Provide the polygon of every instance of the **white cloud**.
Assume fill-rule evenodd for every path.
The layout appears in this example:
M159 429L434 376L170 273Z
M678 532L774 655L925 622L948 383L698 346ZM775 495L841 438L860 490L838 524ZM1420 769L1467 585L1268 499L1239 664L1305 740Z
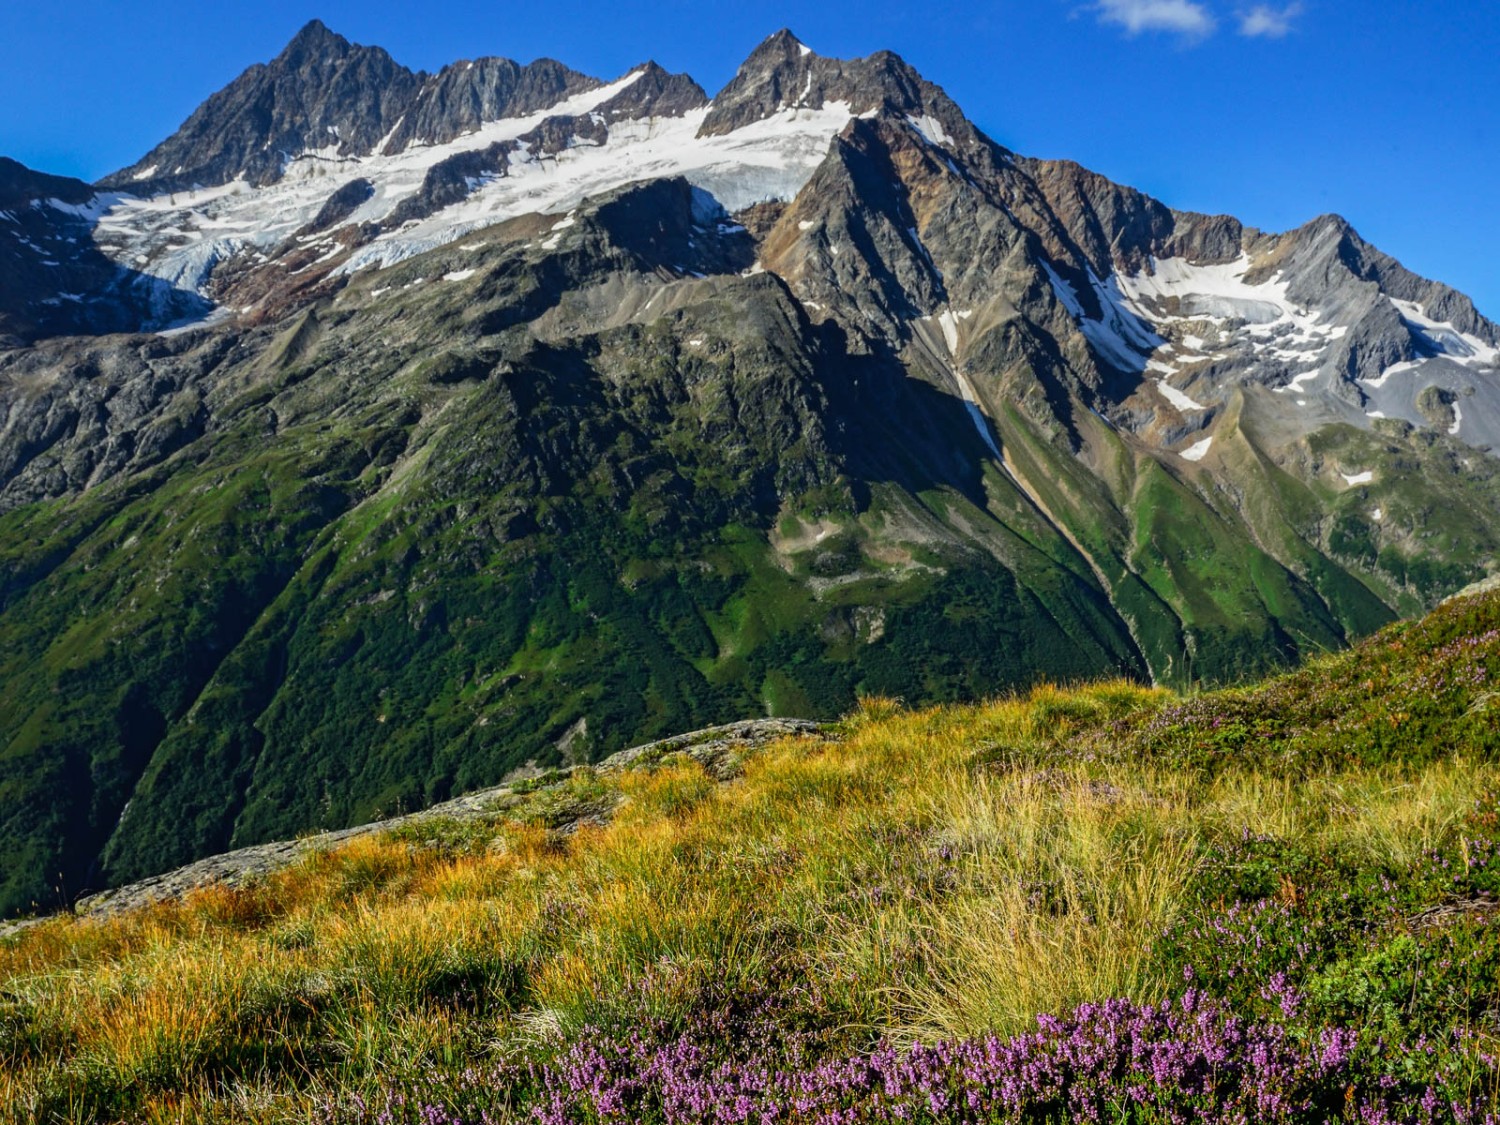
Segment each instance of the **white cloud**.
M1102 21L1120 25L1132 34L1148 31L1167 31L1195 37L1205 37L1215 30L1216 22L1204 5L1193 0L1099 0L1097 7Z
M1302 4L1294 2L1282 8L1278 8L1263 4L1239 13L1239 33L1245 37L1284 38L1292 29L1292 22L1302 13Z

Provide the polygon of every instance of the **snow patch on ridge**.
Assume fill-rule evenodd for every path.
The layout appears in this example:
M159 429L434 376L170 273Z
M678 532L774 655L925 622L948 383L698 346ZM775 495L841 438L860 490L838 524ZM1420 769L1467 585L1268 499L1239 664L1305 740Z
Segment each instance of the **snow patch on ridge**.
M1179 455L1185 460L1192 462L1201 462L1210 450L1213 443L1213 437L1209 436L1183 450Z
M122 198L118 193L101 193L94 196L82 204L67 203L59 199L51 198L44 201L44 205L54 210L71 215L91 223L97 222L112 207Z
M930 145L942 145L951 143L953 139L946 131L941 122L929 115L915 116L907 115L906 120Z
M175 322L157 331L154 335L167 338L179 336L194 330L211 327L230 319L234 314L234 310L223 306L218 306L209 311L206 315L186 318Z
M1004 458L992 431L990 423L981 406L974 387L956 360L958 349L958 321L969 319L973 314L973 309L961 310L946 308L935 317L923 316L922 321L936 320L950 359L947 365L956 382L967 411L979 435L996 459L1004 465Z
M1469 367L1488 367L1500 364L1500 350L1471 335L1461 332L1450 322L1441 322L1431 319L1420 304L1387 297L1412 333L1447 358ZM1382 381L1388 373L1382 373Z
M955 310L950 307L945 309L935 317L927 316L919 318L924 322L936 320L942 334L946 348L950 356L956 356L958 351L958 322L973 317L974 309Z
M1072 285L1062 278L1052 264L1044 259L1041 264L1048 277L1055 294L1068 312L1076 319L1084 318L1085 312Z
M1320 373L1317 369L1298 374L1284 386L1276 389L1278 393L1287 393L1300 394L1308 388L1309 384L1317 379Z
M1419 369L1425 364L1425 360L1399 362L1383 370L1379 376L1374 379L1362 380L1362 385L1374 389L1378 389L1382 387L1394 376Z
M1042 264L1056 294L1096 353L1119 370L1139 374L1146 370L1147 358L1167 342L1151 329L1148 319L1137 309L1128 293L1120 287L1117 274L1102 280L1090 270L1088 279L1102 314L1096 319L1088 316L1074 286L1060 275L1052 264L1044 260Z
M1163 379L1153 380L1159 392L1179 411L1201 411L1208 408L1197 402L1185 393L1173 387Z
M1003 455L992 433L988 419L982 411L974 388L964 373L955 366L953 372L957 381L967 410L980 436L997 460L1003 462Z

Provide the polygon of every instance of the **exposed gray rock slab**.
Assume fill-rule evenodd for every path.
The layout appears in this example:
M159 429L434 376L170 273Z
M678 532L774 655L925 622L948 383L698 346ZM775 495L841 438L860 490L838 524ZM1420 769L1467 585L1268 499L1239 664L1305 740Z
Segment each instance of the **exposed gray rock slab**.
M731 775L730 760L735 756L779 738L816 735L828 729L828 725L808 720L785 718L772 718L743 721L712 727L681 736L675 736L619 752L602 761L596 768L602 772L611 772L653 764L672 754L681 753L698 762L711 774L722 780Z

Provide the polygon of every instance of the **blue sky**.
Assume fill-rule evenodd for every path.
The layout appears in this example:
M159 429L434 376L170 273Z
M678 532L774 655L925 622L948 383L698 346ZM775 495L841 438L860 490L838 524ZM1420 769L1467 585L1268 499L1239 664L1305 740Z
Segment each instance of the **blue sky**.
M131 162L177 126L205 97L252 63L272 58L303 23L315 16L356 42L381 45L410 68L432 70L458 58L497 53L524 61L547 54L600 77L614 77L646 58L692 73L712 94L760 39L785 25L822 54L848 56L893 48L951 93L978 125L1001 143L1029 155L1071 158L1179 208L1231 213L1262 229L1284 230L1330 210L1344 214L1370 240L1414 269L1464 289L1493 318L1500 313L1500 6L1492 0L1277 0L1268 4L1230 0L868 0L862 3L767 2L732 8L682 0L516 3L279 0L167 3L74 0L66 5L13 5L0 46L0 152L42 169L93 179Z

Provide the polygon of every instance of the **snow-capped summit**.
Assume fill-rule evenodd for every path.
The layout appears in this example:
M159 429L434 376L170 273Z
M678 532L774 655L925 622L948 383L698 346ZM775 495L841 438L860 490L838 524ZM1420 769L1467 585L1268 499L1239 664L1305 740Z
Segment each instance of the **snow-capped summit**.
M343 275L405 259L485 225L528 212L564 212L591 195L635 181L682 174L729 211L795 196L851 118L886 113L904 114L944 143L975 135L953 102L889 52L853 62L821 58L785 31L763 42L712 102L693 79L648 62L607 84L547 59L524 65L492 58L453 64L432 77L404 71L379 49L355 46L314 21L269 65L253 67L205 103L178 132L131 167L111 176L96 240L117 261L191 293L210 292L215 273L228 261L268 262L298 255L295 270Z

